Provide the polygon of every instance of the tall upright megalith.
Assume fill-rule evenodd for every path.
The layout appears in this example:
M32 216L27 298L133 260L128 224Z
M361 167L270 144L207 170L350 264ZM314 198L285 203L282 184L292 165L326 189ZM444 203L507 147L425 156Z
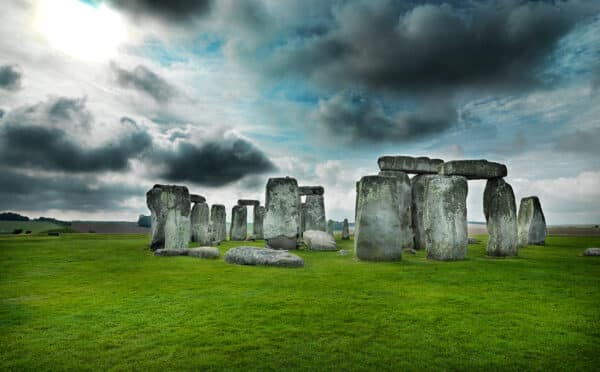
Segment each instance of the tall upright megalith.
M214 244L218 244L222 241L225 241L227 237L226 226L226 210L224 205L220 204L214 204L211 206L210 219L210 227L211 239Z
M264 239L263 227L263 223L265 212L265 207L261 206L255 206L253 212L253 239L260 240Z
M343 220L342 235L342 239L344 240L348 240L350 239L349 224L347 217Z
M408 240L412 241L412 234L410 226L410 188L408 180L399 177L377 176L363 176L358 184L358 191L354 239L356 257L362 260L377 261L393 261L400 260L402 255L402 248L411 246L407 244Z
M401 243L403 248L413 248L414 244L414 234L412 226L412 192L410 179L406 173L402 171L395 170L391 171L381 171L379 174L380 176L396 178L398 182L398 205L401 221L400 226L401 228L398 232L401 238Z
M425 231L423 223L423 217L425 198L425 184L427 179L434 176L427 174L421 174L412 178L411 183L412 202L411 207L412 223L414 238L414 249L426 249L426 240Z
M335 222L331 219L327 221L327 232L332 236L334 236L334 230Z
M460 176L449 176L435 175L425 181L425 196L423 220L426 240L426 249L428 258L439 260L460 260L466 257L468 240L467 227L467 215L466 200L468 191L467 178Z
M516 206L515 196L511 185L501 178L494 178L488 180L485 188L483 201L484 213L486 220L489 236L487 244L487 254L490 256L518 256L518 236Z
M201 197L199 198L191 198L191 200L194 204L191 211L191 238L192 242L197 242L201 245L211 245L211 240L210 231L209 227L210 223L209 218L210 213L208 204L205 202L205 198Z
M300 233L300 198L297 180L290 177L280 178L269 178L266 187L266 210L263 222L263 231L267 246L276 249L296 249L297 245L297 240Z
M547 234L547 228L545 219L539 199L537 196L529 196L521 199L518 215L518 228L519 244L520 246L533 245L544 245Z
M150 246L152 250L163 249L180 249L187 248L190 236L190 198L188 189L184 186L168 185L156 185L146 193L147 205L151 212L152 226L152 236Z
M324 188L321 186L300 186L298 189L301 197L306 196L305 202L301 204L301 232L309 230L326 231L327 227L327 223L325 214L324 195Z
M247 236L247 207L244 205L235 205L232 209L232 218L230 228L230 240L241 241L246 240Z

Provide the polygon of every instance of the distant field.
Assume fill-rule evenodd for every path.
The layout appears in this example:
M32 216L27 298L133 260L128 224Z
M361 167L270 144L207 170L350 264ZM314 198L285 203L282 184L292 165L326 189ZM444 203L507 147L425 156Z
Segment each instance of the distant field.
M12 233L16 229L22 229L24 234L28 229L34 234L56 229L61 229L65 226L58 225L51 223L47 222L31 221L0 221L0 234L8 234Z
M142 227L138 226L136 222L110 221L73 221L71 227L74 231L81 233L86 233L91 232L113 234L128 234L132 233L139 234L150 233L150 228Z
M297 251L306 260L305 268L289 269L229 265L222 260L203 260L186 257L154 257L148 249L148 235L63 234L59 237L37 236L0 237L0 370L312 370L596 370L600 364L600 257L582 257L583 248L600 245L600 237L549 237L545 247L525 247L515 259L492 259L485 257L486 236L478 236L482 243L469 246L467 261L441 262L427 260L423 253L404 255L401 263L367 263L332 252ZM262 246L260 242L225 242L220 248L221 252L240 244ZM352 251L352 241L337 241L340 247Z

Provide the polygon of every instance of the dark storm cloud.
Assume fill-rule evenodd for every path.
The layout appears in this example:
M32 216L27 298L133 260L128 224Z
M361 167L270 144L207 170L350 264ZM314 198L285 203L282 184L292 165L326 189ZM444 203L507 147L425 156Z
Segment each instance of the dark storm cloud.
M0 68L0 89L11 90L18 90L21 86L22 73L18 67L13 65L2 65Z
M403 142L423 138L435 133L439 133L451 127L457 119L456 110L445 101L428 101L424 110L409 113L403 112L391 115L386 113L382 105L367 96L360 96L348 94L339 94L325 101L321 101L317 110L313 113L312 117L320 126L325 128L330 134L348 142Z
M117 8L124 10L129 14L135 17L144 16L149 16L165 20L171 22L185 22L206 15L210 10L212 4L211 0L119 0L109 0L108 2Z
M559 138L554 149L564 152L579 153L583 154L585 153L595 155L600 155L600 128L591 128L593 129L581 130L577 130Z
M239 180L245 177L263 173L274 170L275 166L262 151L246 140L239 138L216 138L209 142L198 145L190 143L180 143L174 152L158 151L155 155L155 163L163 165L163 170L160 176L170 181L177 182L189 182L209 186L222 186Z
M116 82L122 87L130 89L134 89L150 96L158 103L166 103L179 93L176 89L164 79L157 74L142 65L139 65L132 70L127 70L120 67L115 63L111 63L110 67L114 74Z
M93 212L98 210L123 209L122 202L129 198L145 194L143 188L128 187L120 185L113 185L99 182L92 176L79 177L71 175L50 176L34 175L29 175L10 169L0 169L4 178L0 185L0 210L8 210L13 209L27 211L35 211L51 209Z
M274 51L272 64L267 64L267 76L294 76L307 77L319 86L333 88L358 86L378 91L408 93L451 91L464 87L485 88L519 88L536 83L534 70L552 50L558 40L568 32L577 21L595 8L575 1L550 3L546 2L500 1L475 3L469 8L459 8L446 4L417 6L407 11L391 2L353 2L340 7L328 32L302 39L290 40Z
M129 160L136 157L151 146L153 139L130 122L121 123L128 126L126 134L117 140L92 148L85 147L71 132L81 131L86 135L93 118L85 106L85 100L60 97L8 112L0 127L0 164L4 166L71 172L91 172L124 170L128 168Z

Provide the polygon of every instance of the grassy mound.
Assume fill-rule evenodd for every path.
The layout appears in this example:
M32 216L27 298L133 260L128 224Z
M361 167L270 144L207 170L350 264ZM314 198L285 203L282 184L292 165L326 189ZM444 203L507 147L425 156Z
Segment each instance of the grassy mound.
M600 259L580 256L585 247L600 246L600 237L550 237L546 247L526 247L516 259L485 258L485 236L481 244L469 246L468 260L457 262L436 262L425 259L423 251L398 263L366 263L332 252L297 252L306 260L306 267L298 269L237 266L218 260L204 260L185 257L154 257L147 247L148 235L73 234L57 237L35 236L0 238L0 370L97 369L140 370L203 369L299 369L310 370L337 369L480 369L591 370L600 365L597 349L600 339ZM222 253L231 247L248 243L228 242L219 247ZM352 250L352 241L339 241L341 248Z

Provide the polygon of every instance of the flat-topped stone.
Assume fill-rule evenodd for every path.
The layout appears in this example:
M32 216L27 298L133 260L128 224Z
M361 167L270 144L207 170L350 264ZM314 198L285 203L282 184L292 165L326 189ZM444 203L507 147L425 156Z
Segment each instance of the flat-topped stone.
M193 203L202 203L206 202L206 198L203 196L196 194L190 194L190 202Z
M209 226L211 238L213 244L218 244L222 241L225 241L227 236L226 227L226 210L224 205L220 204L215 204L211 206L210 217L210 226Z
M259 200L245 199L239 199L237 203L238 206L251 206L256 207L260 205L260 201Z
M231 219L229 239L236 241L241 241L246 240L247 236L247 207L240 205L235 205L232 209L232 215Z
M157 185L146 193L147 205L151 212L152 225L152 234L150 246L152 250L165 248L170 249L179 249L186 248L190 238L190 219L191 205L189 192L186 186L170 185Z
M298 192L298 184L296 179L289 177L283 177L279 178L271 178L267 181L265 206L266 210L263 221L263 232L266 245L271 248L288 249L296 242L300 232L301 223L300 196Z
M304 232L303 237L304 242L308 249L318 251L333 251L337 250L337 246L335 241L333 237L328 233L323 231L312 230L308 230Z
M449 176L453 175L462 176L468 179L484 179L501 178L507 176L507 167L503 164L488 161L483 159L481 160L461 160L445 162L439 168L439 174Z
M181 249L166 249L162 248L164 249L158 249L154 251L154 255L157 256L187 256L188 254L188 249L185 248Z
M439 166L444 162L440 159L431 159L427 157L394 156L383 156L378 159L378 165L381 171L385 172L390 171L399 171L407 173L422 174L437 174ZM387 174L380 174L381 175L389 175Z
M277 250L265 248L260 248L248 246L240 246L229 249L225 254L224 257L225 262L233 264L246 265L256 265L282 267L300 267L304 266L304 260L300 257L283 250Z
M584 250L583 255L586 256L600 256L600 248L588 248Z
M299 186L298 190L299 194L303 196L306 195L324 195L324 188L321 186Z
M204 202L195 203L191 211L190 223L191 225L191 242L197 242L203 245L211 244L212 241L209 230L210 222L210 212L208 204Z
M323 195L306 195L306 202L302 204L301 213L302 231L311 230L326 231L327 225L325 213L324 199Z

